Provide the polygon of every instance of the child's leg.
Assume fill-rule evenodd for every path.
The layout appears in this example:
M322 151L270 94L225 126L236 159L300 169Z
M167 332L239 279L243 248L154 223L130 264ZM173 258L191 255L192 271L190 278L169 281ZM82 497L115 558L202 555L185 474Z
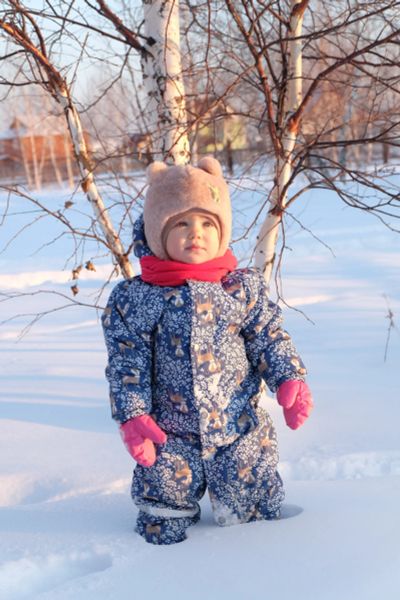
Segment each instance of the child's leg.
M230 525L262 519L270 519L279 518L281 505L284 498L283 484L277 469L278 458L276 434L271 419L263 409L257 409L257 416L260 423L252 430L244 434L231 445L219 448L213 458L209 461L204 461L207 483L216 522L220 525Z
M197 522L200 517L200 508L197 501L204 495L206 486L198 438L180 437L169 434L167 443L162 446L157 446L157 461L152 467L145 468L138 465L135 469L132 486L132 497L139 510L136 531L149 542L155 544L171 544L180 542L187 538L185 530L191 525Z

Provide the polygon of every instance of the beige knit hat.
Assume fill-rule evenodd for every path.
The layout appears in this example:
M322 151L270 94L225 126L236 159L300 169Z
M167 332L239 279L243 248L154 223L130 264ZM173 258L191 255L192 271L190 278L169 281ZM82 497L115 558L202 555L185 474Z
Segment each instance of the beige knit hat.
M228 248L230 240L232 223L231 208L228 185L224 179L220 163L212 157L208 156L201 159L197 167L186 165L169 166L161 162L154 162L147 168L147 177L149 185L144 206L144 226L147 243L154 254L161 259L168 259L163 243L163 231L169 220L179 214L196 209L209 212L217 218L220 225L220 245L218 256L223 256Z

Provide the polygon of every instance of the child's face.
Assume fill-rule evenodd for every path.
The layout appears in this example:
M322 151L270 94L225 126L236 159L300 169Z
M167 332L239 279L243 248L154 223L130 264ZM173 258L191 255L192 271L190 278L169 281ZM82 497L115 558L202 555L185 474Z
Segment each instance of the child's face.
M213 216L202 213L190 212L178 219L168 233L166 240L166 251L171 260L187 263L198 264L214 259L217 256L220 244L218 223Z

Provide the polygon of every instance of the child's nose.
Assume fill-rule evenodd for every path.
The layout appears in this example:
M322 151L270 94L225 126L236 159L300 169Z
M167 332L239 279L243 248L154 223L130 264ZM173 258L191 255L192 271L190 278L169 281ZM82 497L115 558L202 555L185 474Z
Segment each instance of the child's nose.
M199 225L195 224L190 228L189 235L189 237L193 238L200 237L201 233L201 229Z

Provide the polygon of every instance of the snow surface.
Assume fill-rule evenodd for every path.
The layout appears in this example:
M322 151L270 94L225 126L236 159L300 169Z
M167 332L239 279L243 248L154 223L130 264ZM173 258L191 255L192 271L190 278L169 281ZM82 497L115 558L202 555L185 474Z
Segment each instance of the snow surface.
M104 371L106 357L97 313L85 307L51 313L18 342L26 318L6 322L0 329L1 374L0 403L0 600L31 598L89 600L132 598L255 600L261 598L308 600L398 600L400 591L400 412L398 370L400 359L400 335L392 330L387 361L383 361L389 320L387 302L400 323L399 237L371 217L345 207L321 190L300 201L297 215L333 252L288 218L283 278L286 323L308 367L316 408L310 420L296 433L285 427L280 409L271 397L264 400L276 423L280 442L281 470L287 490L287 519L221 528L214 523L207 496L202 502L202 521L190 530L188 540L173 547L150 546L133 532L136 511L128 495L133 464L110 417ZM49 286L69 294L66 271L60 270L65 260L65 239L46 246L57 235L39 221L0 255L1 288L28 292ZM18 312L34 312L56 300L37 295L0 304L0 321ZM92 297L109 267L105 264L80 283L82 297ZM8 233L21 224L21 216L7 220ZM235 197L236 210L242 201L250 202L243 192ZM65 194L52 192L55 203L63 204ZM1 245L5 244L4 229L0 229ZM7 203L0 196L0 207Z

